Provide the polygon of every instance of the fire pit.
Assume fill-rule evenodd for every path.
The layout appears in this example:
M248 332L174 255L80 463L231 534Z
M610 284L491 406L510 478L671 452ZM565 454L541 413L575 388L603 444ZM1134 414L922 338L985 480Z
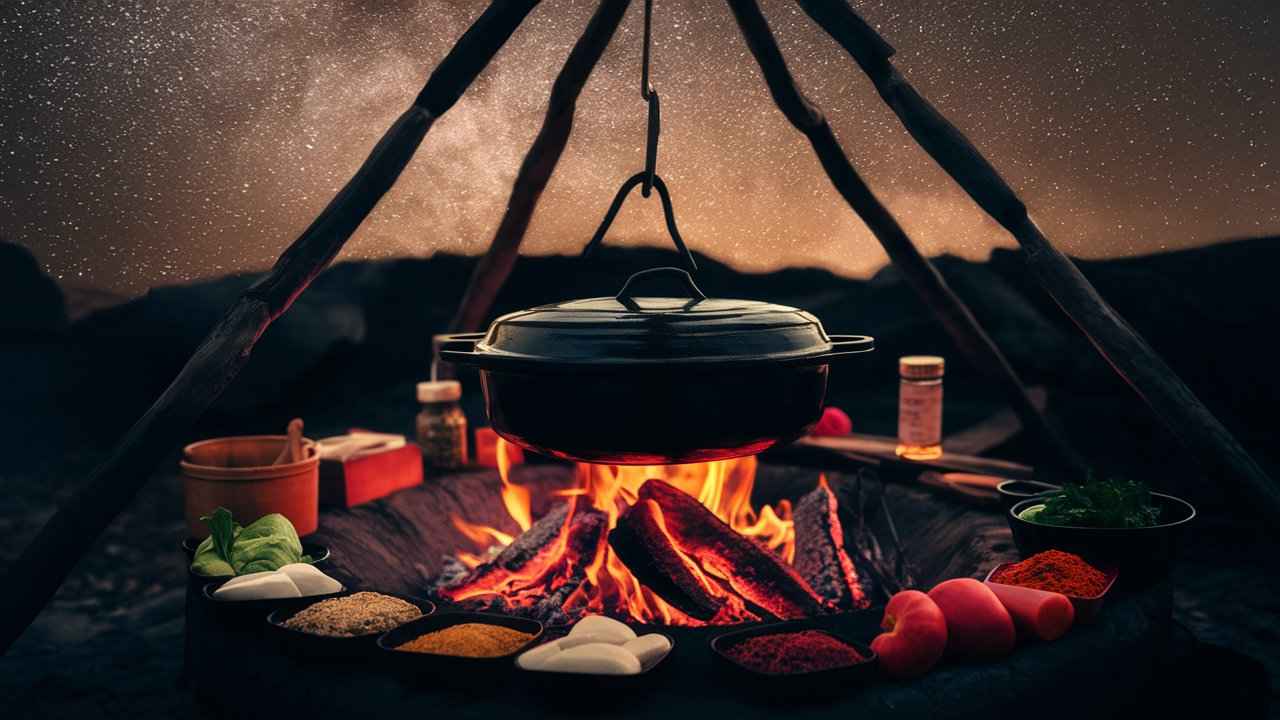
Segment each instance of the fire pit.
M246 698L258 698L263 709L321 716L418 715L464 704L479 718L605 713L612 717L654 718L717 712L744 718L774 718L781 711L828 717L929 717L984 713L1051 695L1062 699L1041 712L1042 717L1073 717L1106 711L1119 695L1149 683L1168 632L1168 591L1116 596L1095 625L1082 626L1056 642L1030 645L1003 663L946 666L912 683L884 682L868 676L858 687L829 688L825 698L792 697L781 706L740 675L727 673L710 648L712 639L732 630L693 618L664 628L679 648L649 680L632 690L596 691L594 682L548 684L546 674L507 672L501 678L403 677L366 658L320 662L283 653L254 628L230 628L205 615L205 606L195 603L188 618L190 652L186 674L198 694L219 706L244 714ZM553 513L561 519L553 536L574 516L592 517L581 504L571 514L569 502L586 503L587 487L640 469L528 464L508 469L506 479L492 472L453 473L364 506L323 512L315 540L334 549L326 570L345 584L407 594L428 592L453 566L467 577L519 543ZM736 534L788 563L826 601L825 579L806 576L804 554L815 551L806 539L810 503L828 493L840 502L827 508L844 533L846 553L870 602L878 603L884 592L872 535L859 525L882 528L883 518L871 518L870 507L890 507L908 557L918 558L917 581L925 585L945 576L972 575L1014 557L1002 516L906 486L886 485L848 475L832 475L824 487L813 470L765 464L744 458L705 468L722 474L723 482L667 476L672 488L719 489L718 508L738 508L725 522ZM880 610L874 605L866 610L821 615L808 622L867 641L878 632ZM656 600L675 606L620 556L613 560L634 576L629 602ZM629 618L632 605L574 586L582 602L567 607L575 613L611 602ZM534 597L490 592L465 599L462 603L502 603L516 613ZM642 502L643 485L615 516L620 527ZM569 565L563 553L559 562L538 561L537 568ZM513 518L528 507L528 531ZM607 535L599 547L614 548ZM441 554L455 559L442 565ZM1090 692L1061 692L1086 687Z
M435 597L475 609L528 616L551 624L569 623L590 612L646 624L696 626L795 619L867 606L882 593L866 560L858 553L846 552L836 496L822 477L814 476L812 488L795 503L785 498L757 509L751 504L758 460L748 457L674 466L615 466L578 463L571 487L552 491L559 501L536 522L532 518L530 489L511 482L505 443L499 449L502 502L508 516L523 531L516 537L454 513L450 522L477 547L451 557L432 585Z

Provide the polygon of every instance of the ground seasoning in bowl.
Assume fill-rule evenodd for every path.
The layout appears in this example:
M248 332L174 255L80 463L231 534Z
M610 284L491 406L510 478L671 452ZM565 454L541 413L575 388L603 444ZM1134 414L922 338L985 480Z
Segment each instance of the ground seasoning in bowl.
M379 593L364 591L342 597L324 600L304 608L282 623L285 628L328 637L356 637L383 633L422 616L420 608L404 600Z
M395 650L427 654L477 658L495 658L510 655L521 649L537 636L511 628L486 623L470 622L450 626L423 634L405 643L396 646Z
M1048 550L1036 554L1020 562L1008 564L999 568L987 579L991 582L1026 587L1082 598L1090 598L1102 595L1111 580L1106 573L1090 565L1078 555L1058 550Z
M853 666L864 662L867 658L852 646L825 632L818 630L805 630L797 632L786 632L749 637L725 647L722 652L727 658L752 671L773 675L785 675L807 673Z

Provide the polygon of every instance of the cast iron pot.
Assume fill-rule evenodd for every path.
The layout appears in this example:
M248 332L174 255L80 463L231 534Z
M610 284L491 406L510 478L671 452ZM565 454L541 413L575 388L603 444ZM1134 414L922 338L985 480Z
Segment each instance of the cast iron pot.
M490 423L499 435L527 449L570 460L615 464L672 464L713 460L753 454L802 435L821 418L830 361L872 351L872 337L849 335L828 336L815 316L796 308L750 300L708 299L683 269L657 267L631 276L616 297L581 299L510 313L495 320L485 333L449 335L440 347L443 360L479 369ZM662 277L680 281L687 297L641 296L639 286Z

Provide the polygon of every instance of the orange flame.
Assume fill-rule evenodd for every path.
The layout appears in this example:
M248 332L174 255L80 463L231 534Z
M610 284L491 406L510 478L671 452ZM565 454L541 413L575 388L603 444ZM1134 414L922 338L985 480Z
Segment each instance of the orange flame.
M641 485L654 478L663 480L693 496L736 531L753 538L789 563L794 559L795 539L791 502L785 500L757 511L750 504L758 461L753 456L704 463L670 466L621 466L578 463L574 487L553 493L574 503L556 541L519 572L501 575L481 589L470 588L459 600L483 594L500 594L509 602L535 602L565 581L572 570L580 569L586 577L561 604L565 612L624 613L640 623L695 625L703 623L670 606L642 585L615 554L604 536L591 557L573 558L563 563L574 508L590 507L605 513L610 531L615 527L619 515L635 502ZM511 482L508 442L499 438L497 452L502 501L509 515L523 532L532 526L530 489ZM472 524L454 514L451 522L480 549L511 544L512 536L490 527ZM754 617L739 603L728 603L711 624L731 623ZM460 553L457 559L475 568L483 558L470 553ZM716 583L703 578L710 589Z

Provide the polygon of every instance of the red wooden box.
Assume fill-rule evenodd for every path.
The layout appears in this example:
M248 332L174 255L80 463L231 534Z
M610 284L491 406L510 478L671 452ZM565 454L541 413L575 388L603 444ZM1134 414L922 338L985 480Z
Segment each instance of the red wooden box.
M421 447L413 443L407 443L399 448L378 452L359 454L344 461L324 460L320 462L319 503L324 506L351 507L383 497L399 490L421 484L424 478Z

